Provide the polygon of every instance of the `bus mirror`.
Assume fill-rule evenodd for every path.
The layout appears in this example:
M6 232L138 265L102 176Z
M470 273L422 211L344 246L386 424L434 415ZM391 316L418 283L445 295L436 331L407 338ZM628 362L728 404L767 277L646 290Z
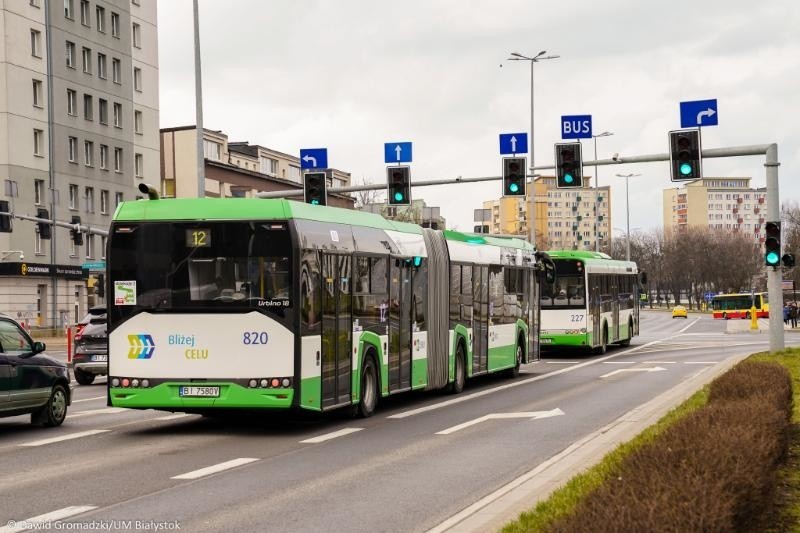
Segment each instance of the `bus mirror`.
M647 273L643 271L641 272L640 273L640 278L641 284L646 285L648 281L647 280Z

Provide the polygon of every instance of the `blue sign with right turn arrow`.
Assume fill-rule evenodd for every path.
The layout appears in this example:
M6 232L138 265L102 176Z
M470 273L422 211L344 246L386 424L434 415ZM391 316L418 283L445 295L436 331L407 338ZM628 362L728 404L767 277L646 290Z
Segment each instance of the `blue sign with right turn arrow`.
M680 102L681 128L691 128L703 126L714 126L718 125L717 99L713 99L707 100Z

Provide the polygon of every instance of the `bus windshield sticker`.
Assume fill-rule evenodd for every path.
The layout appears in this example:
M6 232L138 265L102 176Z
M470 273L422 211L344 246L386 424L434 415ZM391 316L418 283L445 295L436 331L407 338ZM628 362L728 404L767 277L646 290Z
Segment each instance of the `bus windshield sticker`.
M339 236L337 231L335 230L330 230L331 240L334 242L339 242Z
M114 301L116 306L131 306L136 305L136 281L114 281Z

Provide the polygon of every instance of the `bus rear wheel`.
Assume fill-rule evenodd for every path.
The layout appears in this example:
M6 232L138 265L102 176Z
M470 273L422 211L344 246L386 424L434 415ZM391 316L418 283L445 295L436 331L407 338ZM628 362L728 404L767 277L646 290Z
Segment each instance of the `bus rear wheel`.
M507 371L510 377L515 377L519 376L524 352L522 341L520 340L517 345L516 350L515 359L515 366L511 368Z
M466 379L466 368L464 350L461 343L459 343L456 351L454 375L454 380L450 387L450 392L454 394L458 394L463 391Z
M633 325L632 321L629 321L628 326L628 335L627 339L625 339L619 342L620 347L621 346L626 347L630 345L633 333Z
M606 353L607 349L607 343L608 335L607 328L603 327L601 335L602 340L601 345L594 349L594 353L598 355L602 355Z
M361 418L366 418L370 416L374 413L377 404L378 394L378 381L376 368L372 357L368 356L365 360L361 374L361 380L360 399L355 410L355 415Z

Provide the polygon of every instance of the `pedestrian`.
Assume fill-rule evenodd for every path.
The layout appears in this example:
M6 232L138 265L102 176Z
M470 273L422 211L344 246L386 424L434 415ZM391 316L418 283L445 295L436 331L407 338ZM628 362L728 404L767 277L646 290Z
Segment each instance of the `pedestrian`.
M790 308L788 303L786 303L783 308L783 317L784 323L788 325L789 324L790 316Z
M791 327L793 328L797 328L798 324L798 307L796 302L793 302L790 307L790 311Z

